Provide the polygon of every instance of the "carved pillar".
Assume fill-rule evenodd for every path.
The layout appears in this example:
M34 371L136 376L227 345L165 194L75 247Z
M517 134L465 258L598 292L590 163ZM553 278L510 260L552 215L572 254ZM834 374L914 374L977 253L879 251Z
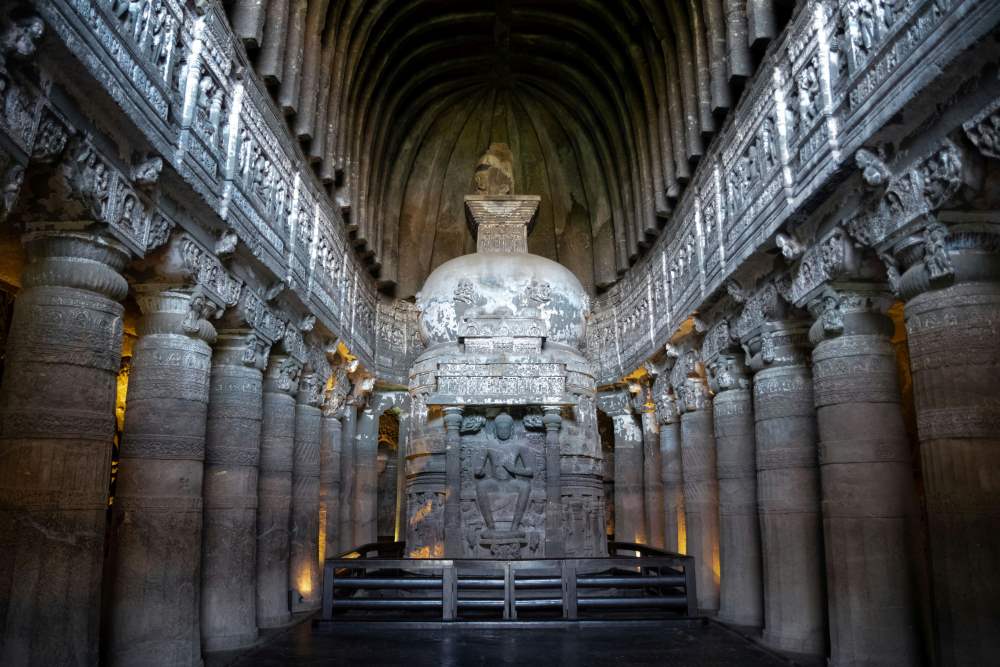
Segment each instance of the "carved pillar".
M624 409L611 415L614 427L615 501L615 541L623 542L646 543L646 533L643 496L643 447L642 432L633 414Z
M644 503L647 526L647 543L654 547L665 548L665 513L662 463L658 427L654 404L648 400L647 392L644 391L635 398L640 401L643 442L643 469Z
M0 616L3 622L0 662L6 665L91 664L97 663L100 594L116 390L122 343L122 307L118 302L127 294L127 284L120 272L128 260L128 253L117 244L92 234L38 233L24 237L29 262L23 272L23 288L16 298L7 346L0 406Z
M455 406L443 407L446 449L445 454L445 495L444 512L445 558L461 557L462 553L461 508L460 498L461 478L461 462L460 458L461 438L460 432L463 408Z
M657 416L660 424L659 431L659 438L662 472L665 521L664 525L665 537L664 548L668 551L678 553L686 553L687 547L681 452L680 418L673 395L665 389L659 393L657 404Z
M753 408L747 373L740 356L726 351L707 364L712 386L716 393L712 401L717 457L717 469L719 488L720 549L721 571L719 620L736 625L759 627L763 626L763 611L760 533L757 510L756 455Z
M318 561L320 470L320 430L322 415L319 408L323 379L314 372L304 373L300 380L295 410L295 432L293 452L289 578L289 588L292 592L290 609L294 613L318 609L321 603Z
M760 518L764 579L764 642L777 649L802 653L823 654L826 643L825 603L823 589L823 554L819 500L819 480L817 460L817 440L811 376L806 350L805 323L798 321L787 320L762 323L748 344L752 353L751 368L757 371L753 378L757 473L758 512Z
M291 356L284 354L272 354L267 366L264 383L260 467L258 487L257 548L257 623L260 628L278 627L290 621L289 594L289 529L292 489L296 394L301 363Z
M378 433L381 402L384 396L380 391L371 395L367 404L361 411L355 441L354 465L355 491L353 498L354 507L353 540L355 545L377 542L377 502L378 478L377 469Z
M399 416L398 440L397 445L397 465L396 496L394 526L394 540L399 541L405 540L405 524L407 513L407 507L405 491L406 473L406 454L408 446L410 415L408 409L403 409Z
M200 580L202 537L202 487L212 348L217 333L205 318L214 314L216 307L202 294L200 286L192 292L153 286L141 288L136 297L143 316L138 325L139 338L134 347L126 407L126 415L111 530L112 557L108 662L114 665L172 665L200 663Z
M545 541L545 554L549 559L563 556L564 546L562 536L562 504L560 431L562 427L561 407L557 406L544 406L543 411L543 424L546 432L545 443L546 476L545 481L546 494Z
M204 494L201 616L203 645L207 651L230 650L252 645L257 640L256 597L256 536L258 477L262 412L263 372L269 346L251 329L221 332L213 353L206 434Z
M329 405L324 410L321 426L320 447L320 497L321 549L320 568L325 559L335 557L340 553L339 544L340 471L342 426L339 418L328 411Z
M818 317L809 334L815 345L813 356L814 396L820 440L823 521L825 541L832 665L917 664L921 662L908 535L915 502L909 446L901 413L895 354L890 340L894 329L892 321L878 310L891 304L873 289L857 285L852 291L827 292L810 307Z
M358 545L354 541L353 519L354 511L353 502L355 482L355 468L356 428L357 408L352 401L354 397L348 397L347 402L343 408L343 414L341 418L341 456L340 463L341 479L339 517L339 551L344 552Z
M705 613L714 614L719 610L719 489L716 466L716 454L712 410L707 385L703 377L686 378L684 384L678 388L681 392L683 411L681 415L681 451L687 546L687 554L695 558L697 582L697 607Z
M1000 235L995 231L996 223L946 229L940 224L930 225L914 246L899 249L902 259L913 261L900 280L899 291L906 302L905 312L928 515L935 629L936 661L943 665L988 664L1000 653L997 611L1000 607L1000 510L1000 382Z

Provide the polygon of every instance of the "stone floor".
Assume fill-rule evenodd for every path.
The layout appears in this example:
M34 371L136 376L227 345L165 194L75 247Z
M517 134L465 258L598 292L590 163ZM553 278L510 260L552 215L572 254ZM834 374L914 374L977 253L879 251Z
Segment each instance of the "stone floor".
M305 621L231 662L239 667L269 667L344 664L452 667L471 667L475 665L507 665L556 667L560 665L689 665L693 666L738 665L747 667L785 665L790 663L766 651L735 633L712 623L675 622L652 625L583 626L538 628L493 628L468 625L427 629L401 629L394 627L374 627L370 624L332 629L315 628Z

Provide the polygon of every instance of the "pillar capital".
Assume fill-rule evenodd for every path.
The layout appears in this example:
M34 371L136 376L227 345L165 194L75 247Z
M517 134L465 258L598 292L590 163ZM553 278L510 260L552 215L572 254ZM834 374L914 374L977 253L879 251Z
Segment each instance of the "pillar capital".
M670 388L666 387L655 396L656 413L658 422L662 425L679 423L679 413L676 396Z
M218 307L204 292L200 287L186 288L160 284L144 284L135 287L136 299L143 316L139 326L139 335L168 334L183 335L202 340L209 344L215 344L217 333L210 321L220 312Z
M562 423L562 418L561 414L562 408L559 406L543 406L543 415L542 420L546 430L549 431L556 431L560 430Z
M748 389L750 372L745 363L744 354L728 350L717 354L706 366L709 387L714 393L718 393L735 389Z
M809 330L809 339L814 345L822 341L846 335L879 335L889 337L893 334L893 324L886 314L895 301L887 285L871 283L832 283L825 286L809 303L809 311L815 319Z
M311 371L307 371L302 373L299 380L297 395L297 404L315 407L319 407L322 401L323 382L319 374Z
M96 293L116 301L124 299L128 291L127 281L120 274L131 257L124 246L108 237L97 233L85 232L40 231L25 234L22 238L28 261L22 276L22 287L71 287Z
M299 378L303 365L296 359L286 354L272 354L268 362L265 373L264 392L282 393L293 396L297 393Z
M882 257L886 264L891 286L905 302L925 292L967 282L1000 282L1000 219L957 223L948 223L929 215L927 222L913 233L896 242Z

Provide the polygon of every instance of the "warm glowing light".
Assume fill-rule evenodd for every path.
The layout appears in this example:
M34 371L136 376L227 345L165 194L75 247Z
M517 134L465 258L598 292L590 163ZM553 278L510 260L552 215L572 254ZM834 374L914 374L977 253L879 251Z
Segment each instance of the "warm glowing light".
M682 554L687 554L686 541L686 520L683 511L678 511L678 552Z
M319 528L318 551L318 563L321 570L322 570L326 554L326 521L328 510L325 502L321 501L319 512Z
M299 574L297 585L298 591L302 598L307 598L311 595L313 590L311 577L311 573L307 570Z

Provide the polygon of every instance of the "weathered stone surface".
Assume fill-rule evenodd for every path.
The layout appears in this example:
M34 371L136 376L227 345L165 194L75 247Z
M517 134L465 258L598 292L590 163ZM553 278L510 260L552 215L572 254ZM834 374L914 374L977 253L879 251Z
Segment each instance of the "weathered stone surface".
M685 553L687 548L681 451L681 431L680 418L673 395L665 387L657 398L657 416L659 423L659 429L663 487L664 491L665 539L664 548L668 551L676 553Z
M213 351L207 422L203 495L204 502L202 562L201 613L202 644L206 651L229 650L253 645L257 638L256 595L256 574L258 479L263 401L263 370L267 357L267 348L252 330L222 331Z
M763 622L762 574L760 533L757 509L756 447L752 397L744 367L734 355L724 354L708 365L711 381L717 392L712 401L719 487L720 548L721 570L719 619L725 622L743 626L761 627Z
M352 520L353 545L361 545L377 541L377 457L379 414L376 409L378 400L377 395L373 395L370 403L361 410L357 425L357 434L355 438L354 457L354 484Z
M654 405L645 406L641 415L643 439L643 477L645 512L648 533L647 538L649 545L660 548L665 548L665 537L664 533L666 525L663 482L663 468L659 430Z
M340 419L334 415L324 414L321 423L320 446L320 505L319 510L320 532L321 567L325 558L332 558L339 554L340 478L340 463L342 440L342 428Z
M142 289L136 297L143 312L133 353L119 474L111 524L111 576L107 660L112 665L167 665L199 663L201 650L200 629L203 477L212 349L217 334L204 317L215 312L215 306L198 291L165 290L155 286Z
M311 371L303 375L300 380L295 409L295 429L292 478L292 496L288 585L292 592L291 609L293 613L318 609L321 603L320 576L318 558L320 483L321 462L320 457L322 412L319 408L323 379Z
M1000 578L990 568L980 569L974 564L1000 560L1000 499L993 472L1000 469L998 374L1000 367L998 336L1000 313L1000 264L996 236L953 233L926 247L923 258L908 269L901 280L905 312L926 497L935 629L935 659L945 665L974 664L992 660L1000 651L1000 635L994 631L1000 593ZM935 268L944 270L935 278Z
M826 297L817 322L812 326L814 399L818 426L823 516L832 665L918 664L921 658L910 539L915 502L909 446L901 413L895 354L890 342L894 324L870 305L871 293L845 292Z
M23 288L16 298L5 353L3 383L0 395L0 622L3 628L0 662L11 665L66 664L96 664L98 657L99 612L116 388L123 334L123 308L118 302L126 296L127 284L120 274L129 256L116 243L88 234L36 234L24 239L29 259L23 273Z
M703 380L688 380L684 398L685 408L680 417L681 429L681 451L686 534L686 553L694 557L697 581L697 605L699 610L712 615L718 611L720 602L719 503L719 487L716 465L716 448L712 409Z
M280 626L290 621L289 594L289 565L290 543L289 530L291 513L296 401L300 364L293 358L284 354L272 354L268 362L264 381L260 465L258 488L257 540L257 625L261 628Z
M776 649L800 653L821 654L825 651L826 637L825 599L823 589L823 549L817 452L817 438L811 374L802 350L805 333L802 323L787 321L763 325L763 334L750 345L755 354L751 368L759 368L753 378L758 507L760 518L764 581L764 642Z
M354 513L355 465L357 409L349 400L343 409L341 423L340 492L339 515L338 519L339 551L344 552L358 545L354 541L354 532L353 519Z
M643 495L643 448L642 431L635 417L630 413L613 415L615 446L614 450L615 480L615 541L645 543L646 539L645 510Z

